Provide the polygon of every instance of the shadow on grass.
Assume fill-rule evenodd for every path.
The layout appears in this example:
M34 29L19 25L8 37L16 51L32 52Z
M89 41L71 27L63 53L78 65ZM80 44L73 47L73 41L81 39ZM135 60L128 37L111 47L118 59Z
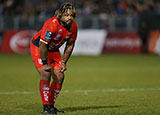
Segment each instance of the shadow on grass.
M116 105L114 106L91 106L83 107L85 106L81 107L82 106L74 107L62 108L62 110L67 111L73 112L74 111L80 111L92 109L98 109L111 108L118 108L123 106L121 105Z

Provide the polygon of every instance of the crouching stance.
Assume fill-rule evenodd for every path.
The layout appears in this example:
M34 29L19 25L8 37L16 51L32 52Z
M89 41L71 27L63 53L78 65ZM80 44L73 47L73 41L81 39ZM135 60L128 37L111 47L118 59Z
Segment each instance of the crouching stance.
M61 90L64 78L64 71L67 71L66 64L71 54L74 47L75 41L77 37L77 33L78 29L77 28L77 24L74 20L76 16L76 12L75 9L72 4L68 3L67 3L60 5L60 8L56 11L55 16L47 20L44 24L42 28L34 37L31 42L30 47L32 59L38 72L40 76L39 89L43 105L43 108L44 114L56 114L59 112L64 113L64 111L61 111L57 109L54 105L57 98ZM66 41L66 44L63 55L63 59L60 53L59 49ZM51 82L51 78L53 78L52 83Z

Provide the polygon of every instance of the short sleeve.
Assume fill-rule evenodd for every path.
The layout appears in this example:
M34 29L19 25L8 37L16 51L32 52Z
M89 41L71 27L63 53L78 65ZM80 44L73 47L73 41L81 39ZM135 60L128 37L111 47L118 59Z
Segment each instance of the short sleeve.
M71 29L73 33L72 38L71 36L70 40L76 40L77 38L78 27L76 22L73 22L73 24L71 28Z
M40 38L42 39L40 40L47 44L49 43L55 34L57 30L57 28L56 24L52 23L54 22L48 21L50 22L45 22L45 24L43 26L41 36Z

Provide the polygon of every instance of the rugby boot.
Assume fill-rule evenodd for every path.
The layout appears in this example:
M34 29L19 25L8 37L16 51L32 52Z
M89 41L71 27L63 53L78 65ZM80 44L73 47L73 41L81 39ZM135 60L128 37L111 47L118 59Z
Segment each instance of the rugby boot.
M46 115L50 114L55 115L57 114L54 110L49 107L51 106L46 105L48 106L44 106L43 111L44 114Z
M66 113L62 110L58 110L56 107L52 106L51 105L51 110L57 113Z

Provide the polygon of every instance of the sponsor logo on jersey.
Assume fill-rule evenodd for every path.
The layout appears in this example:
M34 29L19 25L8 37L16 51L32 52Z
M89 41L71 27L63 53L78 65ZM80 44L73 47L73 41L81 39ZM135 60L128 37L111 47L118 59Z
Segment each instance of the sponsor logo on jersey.
M47 30L45 36L45 40L51 40L52 36L53 36L53 32Z
M72 37L72 32L68 32L66 36L65 35L65 39L68 39Z
M57 34L55 38L54 36L54 40L58 40L63 36L61 34Z
M62 28L61 30L60 28L58 32L62 32Z
M59 38L61 37L61 34L57 34L56 37Z
M38 62L40 64L42 64L42 61L39 57Z
M52 20L53 23L57 22L56 21L56 19Z
M67 39L71 38L71 36L65 36L65 39Z

